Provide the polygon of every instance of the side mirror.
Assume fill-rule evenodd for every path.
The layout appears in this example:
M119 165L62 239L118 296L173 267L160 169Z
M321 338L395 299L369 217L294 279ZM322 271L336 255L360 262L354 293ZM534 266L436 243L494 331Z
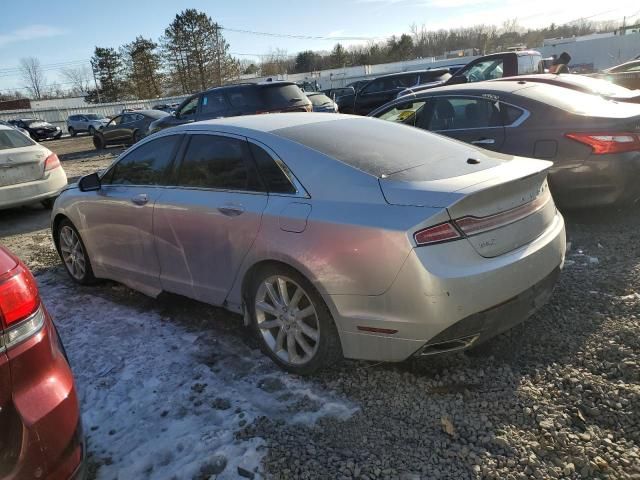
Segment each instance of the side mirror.
M83 177L79 180L78 185L79 189L83 192L92 191L96 191L101 189L101 182L98 173L93 173Z
M446 83L446 84L451 85L463 84L468 83L468 78L463 75L458 75L451 77Z

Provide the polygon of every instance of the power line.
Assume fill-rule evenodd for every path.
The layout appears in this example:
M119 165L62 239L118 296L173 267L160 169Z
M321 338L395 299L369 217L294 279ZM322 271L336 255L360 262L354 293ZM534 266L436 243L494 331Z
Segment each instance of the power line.
M269 32L264 32L241 29L236 29L228 27L219 26L220 29L232 32L262 36L297 39L312 40L348 41L355 40L374 40L380 37L342 36L316 36L308 35L288 34L284 34Z

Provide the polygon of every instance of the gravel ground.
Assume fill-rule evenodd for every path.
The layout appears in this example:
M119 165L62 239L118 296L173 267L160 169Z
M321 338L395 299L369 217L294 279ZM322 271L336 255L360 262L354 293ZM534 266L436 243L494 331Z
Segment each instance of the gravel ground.
M293 425L263 417L245 426L237 435L243 439L262 437L269 448L263 464L268 477L279 479L311 478L410 479L453 478L640 478L640 214L639 208L620 211L591 211L567 215L568 236L572 247L552 301L527 322L473 352L411 361L395 365L348 361L311 379L319 388L329 388L361 408L349 420L321 419L316 426ZM36 271L62 269L51 245L48 229L48 212L36 206L0 211L0 241L15 251ZM108 166L117 150L98 156L84 137L45 144L59 154L70 178ZM236 323L233 315L184 299L172 304L165 317L179 322L218 320L217 328L237 334L249 350L256 345ZM150 305L151 301L128 289L108 283L96 289L96 294L122 304ZM200 313L184 316L183 311ZM94 471L100 461L94 458Z

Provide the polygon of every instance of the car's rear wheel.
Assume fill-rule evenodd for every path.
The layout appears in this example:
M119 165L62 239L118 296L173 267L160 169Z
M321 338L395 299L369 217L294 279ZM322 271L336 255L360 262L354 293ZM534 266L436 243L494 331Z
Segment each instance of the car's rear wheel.
M307 374L331 365L342 358L342 353L339 336L331 314L322 297L308 280L294 270L280 265L271 265L260 270L253 278L248 297L248 305L257 337L264 352L285 370L299 374Z
M93 143L96 150L101 150L105 148L105 143L103 137L100 135L94 135L93 138Z
M77 134L77 133L73 127L69 127L68 129L68 133L69 133L71 137L75 137Z
M88 131L91 136L95 135L96 131L94 127L93 126L89 126L89 127Z
M73 280L84 285L94 283L96 279L93 273L92 267L84 245L79 234L74 226L69 220L65 219L59 223L57 233L57 244L59 253L67 271Z
M139 130L135 130L132 136L132 143L134 144L140 141L142 137L140 132Z

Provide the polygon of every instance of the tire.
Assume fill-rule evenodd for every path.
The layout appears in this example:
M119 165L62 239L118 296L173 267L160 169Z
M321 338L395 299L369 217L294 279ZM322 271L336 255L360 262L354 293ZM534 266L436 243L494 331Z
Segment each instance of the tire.
M305 375L330 366L342 359L342 351L338 332L330 312L322 297L311 283L297 271L283 265L268 265L256 272L248 288L247 303L252 323L252 327L263 352L284 370L292 373ZM287 298L283 305L282 287Z
M139 130L135 130L133 133L132 138L132 144L134 144L140 141L142 137Z
M96 282L96 277L94 276L90 260L86 252L86 248L76 228L68 219L64 219L58 224L56 234L56 247L67 272L72 279L77 283L84 285L89 285Z
M89 135L94 136L96 133L96 131L94 127L93 126L89 126L89 127L88 131Z
M93 136L93 143L96 150L102 150L105 148L105 144L104 139L101 135L98 134Z
M68 127L68 132L71 137L75 137L77 134L77 133L73 127Z
M52 209L55 202L55 198L49 198L42 200L41 203L44 208L49 210Z

